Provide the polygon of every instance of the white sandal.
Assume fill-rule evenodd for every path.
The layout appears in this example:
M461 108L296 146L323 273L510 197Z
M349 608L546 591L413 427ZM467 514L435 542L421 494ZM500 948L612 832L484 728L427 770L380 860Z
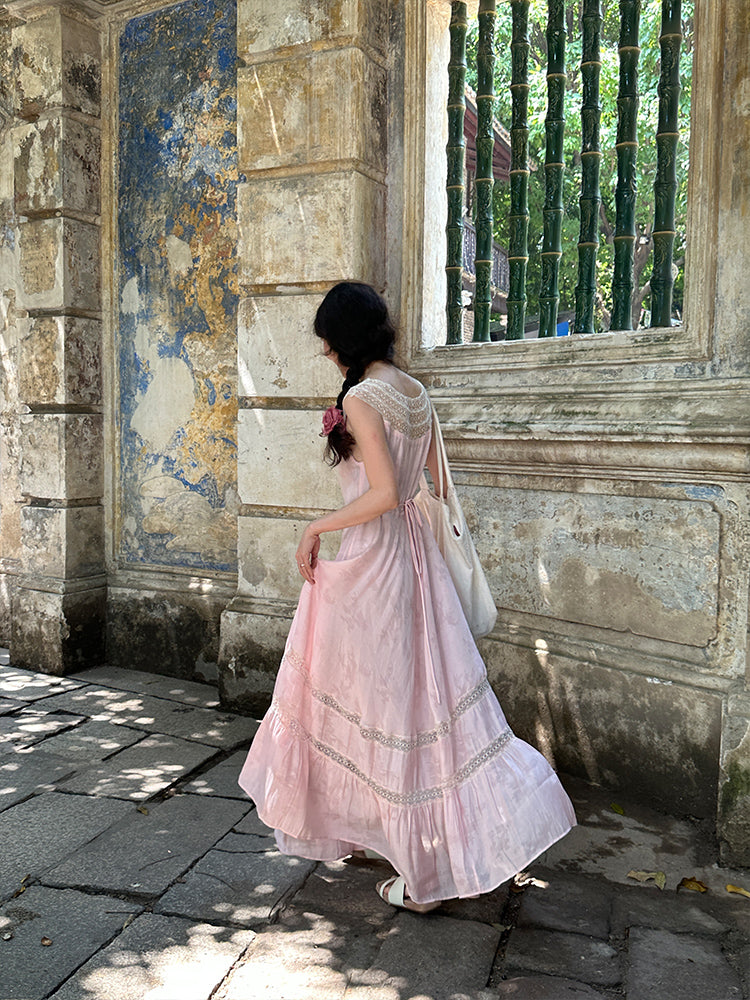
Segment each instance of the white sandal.
M441 903L437 902L430 904L419 904L409 899L410 906L405 901L406 885L404 877L400 875L396 875L377 885L376 890L381 899L393 906L417 913L426 913L438 907Z

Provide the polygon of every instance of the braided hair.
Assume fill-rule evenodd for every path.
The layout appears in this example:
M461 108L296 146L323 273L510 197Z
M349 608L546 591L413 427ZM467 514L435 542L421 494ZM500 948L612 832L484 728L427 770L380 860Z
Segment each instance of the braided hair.
M331 350L337 354L340 364L346 367L346 375L335 405L340 410L347 392L363 378L366 368L375 361L393 362L395 332L385 301L370 285L358 282L341 282L333 287L326 295L317 311L314 323L314 334L327 342ZM349 457L355 444L354 438L340 422L328 433L325 457L333 467Z

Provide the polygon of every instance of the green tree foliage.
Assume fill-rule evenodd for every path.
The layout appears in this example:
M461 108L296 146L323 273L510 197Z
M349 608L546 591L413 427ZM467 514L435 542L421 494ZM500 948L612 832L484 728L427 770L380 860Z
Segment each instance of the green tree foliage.
M637 239L635 251L633 307L634 325L638 325L642 308L648 304L654 201L653 187L656 170L656 134L658 118L659 43L661 0L643 0L640 28L638 151ZM600 243L597 262L597 330L607 330L610 316L617 173L616 141L617 123L619 4L616 0L603 0L600 91L602 108L600 138L602 154L600 181L602 200L600 216ZM581 190L581 0L566 3L566 54L567 84L565 113L563 205L562 258L559 277L560 311L574 310L578 260L576 250L580 227L579 202ZM529 260L527 274L528 314L538 315L543 236L544 170L547 53L546 44L547 0L532 0L530 9L529 96L530 155L532 171L529 183ZM677 152L678 181L674 259L679 268L673 296L674 313L680 317L682 312L693 33L693 0L683 0L683 44L680 65L680 139ZM496 119L506 125L510 122L510 55L511 21L510 4L498 4L496 35L497 55L495 65ZM495 238L503 247L508 245L509 185L496 182L494 192ZM467 42L468 84L476 89L476 25L472 23Z

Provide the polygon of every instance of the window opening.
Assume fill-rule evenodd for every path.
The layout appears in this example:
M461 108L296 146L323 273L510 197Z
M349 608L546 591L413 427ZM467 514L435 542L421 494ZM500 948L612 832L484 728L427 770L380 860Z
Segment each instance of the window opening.
M467 301L473 320L473 340L515 339L669 326L681 323L684 276L689 117L692 66L693 0L512 0L479 0L477 17L468 18L466 3L451 3L448 126L447 316L449 345L465 342ZM492 168L504 136L510 139L508 175ZM476 106L476 164L471 159L471 104Z

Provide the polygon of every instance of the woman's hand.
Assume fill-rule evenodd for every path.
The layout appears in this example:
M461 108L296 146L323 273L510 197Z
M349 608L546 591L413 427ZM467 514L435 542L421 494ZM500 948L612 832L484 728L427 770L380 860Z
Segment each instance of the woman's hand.
M308 524L305 528L295 556L298 569L300 573L307 582L315 584L313 572L316 566L320 545L320 538L313 528L312 524Z

